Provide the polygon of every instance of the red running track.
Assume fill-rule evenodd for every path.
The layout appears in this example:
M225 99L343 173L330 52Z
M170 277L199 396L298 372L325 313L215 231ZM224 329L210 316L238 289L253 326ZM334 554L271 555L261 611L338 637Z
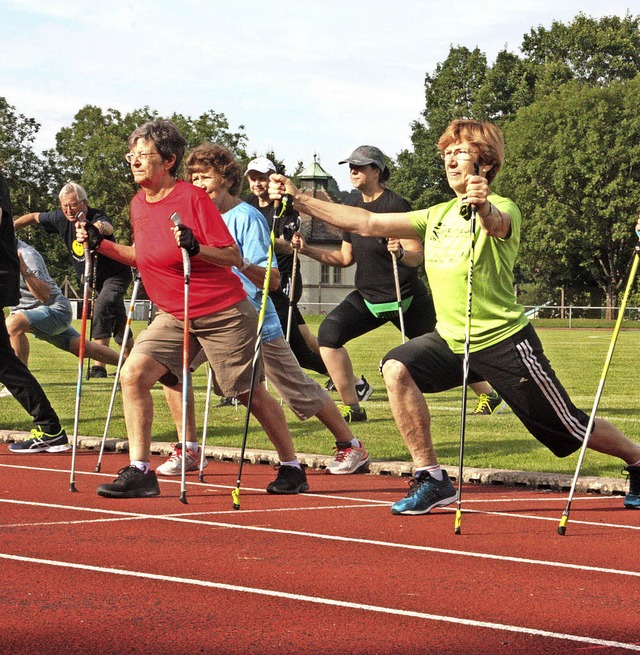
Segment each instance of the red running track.
M69 491L70 455L16 455L0 450L0 520L2 575L0 590L0 654L179 654L194 653L278 655L287 654L393 654L592 655L640 652L640 512L623 510L621 497L575 496L565 537L556 534L567 496L499 487L465 487L461 536L454 534L454 506L417 517L391 516L388 505L406 493L406 479L370 475L332 476L310 471L311 492L297 496L270 496L263 491L275 472L268 466L246 464L243 471L240 512L232 509L231 491L236 481L237 464L210 462L204 484L189 473L188 504L179 503L180 479L162 479L160 498L111 500L96 496L96 485L114 478L118 468L128 463L124 454L106 455L100 474L95 473L96 453L78 452L75 494Z

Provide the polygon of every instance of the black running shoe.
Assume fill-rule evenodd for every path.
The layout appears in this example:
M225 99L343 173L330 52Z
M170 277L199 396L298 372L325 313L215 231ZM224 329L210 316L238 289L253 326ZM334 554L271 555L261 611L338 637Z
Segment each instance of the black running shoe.
M150 471L144 473L134 466L128 466L119 470L118 476L113 483L100 485L97 489L97 494L104 497L111 498L135 498L156 496L160 494L159 486L155 471Z
M106 378L108 377L106 368L101 366L93 365L90 370L89 374L89 378Z
M340 410L341 414L347 423L358 422L363 422L367 421L367 414L365 409L363 408L354 409L347 405L338 405L338 409Z
M267 486L267 492L271 494L297 494L308 490L309 486L307 482L306 474L304 470L295 466L281 465L274 467L278 469L277 478Z
M9 451L13 453L27 454L46 452L54 453L67 451L73 447L69 442L65 430L61 429L56 435L51 435L46 433L39 427L31 429L31 438L27 440L13 443L9 445Z
M627 473L629 478L629 491L624 500L624 507L628 509L640 509L640 467L632 466L628 466L623 471Z
M361 382L355 385L356 392L359 402L363 402L368 400L372 394L374 390L372 386L367 381L363 375L361 378Z

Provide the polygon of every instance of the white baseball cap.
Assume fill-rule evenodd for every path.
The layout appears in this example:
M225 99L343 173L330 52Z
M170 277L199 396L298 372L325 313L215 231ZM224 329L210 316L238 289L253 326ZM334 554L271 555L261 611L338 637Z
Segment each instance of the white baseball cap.
M276 172L276 168L272 161L265 157L259 157L250 161L248 165L246 170L245 175L250 171L256 171L265 174L271 172Z

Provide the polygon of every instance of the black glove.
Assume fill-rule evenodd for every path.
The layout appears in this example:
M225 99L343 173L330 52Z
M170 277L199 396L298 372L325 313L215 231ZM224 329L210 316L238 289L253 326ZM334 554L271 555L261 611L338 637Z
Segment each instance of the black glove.
M87 243L90 251L95 252L104 238L97 227L91 223L86 222L80 226L83 227L87 233Z
M295 233L299 231L301 222L299 216L290 219L283 225L282 230L282 234L285 240L291 241Z
M200 251L200 245L196 239L192 230L188 227L182 224L178 224L176 227L178 231L179 241L179 246L187 251L190 257L196 256Z

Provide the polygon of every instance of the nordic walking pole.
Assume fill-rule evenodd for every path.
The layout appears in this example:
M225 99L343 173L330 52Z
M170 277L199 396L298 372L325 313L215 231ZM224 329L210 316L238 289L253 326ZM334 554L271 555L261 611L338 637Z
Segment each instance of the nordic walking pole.
M567 503L558 527L558 534L564 536L566 532L566 527L568 520L572 501L580 471L590 436L594 426L597 410L604 386L608 370L613 354L624 315L628 298L636 276L640 259L640 231L636 231L639 240L634 249L634 254L629 277L614 329L595 398L583 442L580 451L576 469L572 482Z
M291 279L289 293L289 303L287 319L286 334L285 338L288 344L290 341L291 330L294 304L295 284L298 261L298 250L293 248L293 257Z
M469 205L470 212L469 216L470 246L468 277L468 297L465 330L465 335L463 369L462 397L461 423L458 480L458 492L457 507L455 516L454 533L461 534L462 511L461 506L463 475L463 468L466 424L466 410L468 381L470 365L470 349L472 302L472 289L474 254L477 211L475 205ZM479 175L479 163L474 162L474 175Z
M401 293L399 279L399 274L398 269L397 258L395 254L391 253L393 269L394 280L397 300L398 304L398 314L400 325L402 339L402 343L406 342L404 322Z
M91 254L89 249L89 245L86 241L83 244L84 256L83 304L78 355L78 368L76 392L72 449L71 471L70 478L70 492L77 492L75 485L75 472L78 436L83 374L86 338L90 283L91 283L92 267ZM76 217L77 222L82 222L84 219L84 213L80 211Z
M97 254L93 262L92 273L91 277L92 281L91 288L90 311L88 315L89 327L89 340L93 339L94 316L95 300L96 292L95 285L97 277ZM91 358L87 356L87 362L86 379L89 380L90 378Z
M123 335L122 343L109 406L98 459L95 470L96 472L100 472L102 459L115 399L118 387L121 369L124 359L125 348L129 338L133 313L141 280L139 273L136 269L134 276L135 279L128 311L127 319Z
M182 460L180 501L187 505L186 488L186 451L187 415L190 371L189 373L189 295L191 268L191 262L189 254L185 248L181 248L183 262L184 282L183 353L183 362L182 373L183 377L182 386ZM181 225L180 217L176 211L170 217L171 222L177 227Z
M209 363L207 365L208 369L207 392L205 406L203 431L202 436L201 455L200 459L199 476L199 481L204 483L204 474L203 474L205 459L205 450L210 406L211 394L213 383L213 371Z
M289 205L289 196L284 195L282 204L278 201L274 201L274 214L271 226L270 237L270 245L268 250L266 267L260 311L258 317L257 333L253 358L249 394L247 402L243 436L241 447L239 467L236 485L232 491L233 509L240 510L240 486L246 448L251 407L255 383L256 366L260 355L263 328L268 298L272 264L275 248L275 228L276 220L286 212Z

